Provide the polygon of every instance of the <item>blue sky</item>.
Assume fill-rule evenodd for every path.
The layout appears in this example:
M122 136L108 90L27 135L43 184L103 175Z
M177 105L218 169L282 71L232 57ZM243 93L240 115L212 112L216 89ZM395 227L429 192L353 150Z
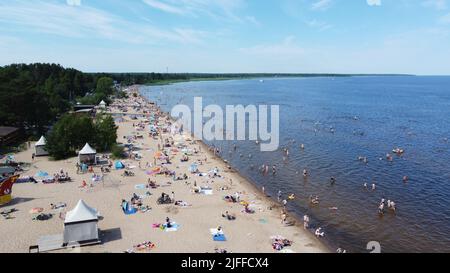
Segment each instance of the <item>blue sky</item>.
M450 0L100 0L2 0L0 4L0 65L23 62L54 62L88 72L165 72L168 66L170 72L277 72L334 73L406 73L432 75L450 75Z

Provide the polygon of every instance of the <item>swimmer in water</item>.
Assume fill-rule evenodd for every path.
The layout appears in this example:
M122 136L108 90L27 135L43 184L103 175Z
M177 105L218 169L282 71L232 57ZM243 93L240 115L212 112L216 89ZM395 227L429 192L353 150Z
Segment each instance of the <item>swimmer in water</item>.
M326 233L322 232L322 228L320 226L317 230L316 228L315 234L317 238L326 236L325 235L325 234Z
M335 185L336 181L335 177L331 177L330 181L331 185Z
M384 203L381 203L378 209L378 213L380 214L384 214L384 205L385 207Z

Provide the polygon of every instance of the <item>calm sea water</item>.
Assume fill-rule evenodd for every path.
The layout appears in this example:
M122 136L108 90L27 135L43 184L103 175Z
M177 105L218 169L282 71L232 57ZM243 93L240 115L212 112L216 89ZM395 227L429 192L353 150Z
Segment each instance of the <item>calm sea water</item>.
M236 142L238 149L233 153L234 142L207 143L222 148L222 156L259 187L264 186L273 197L280 189L285 194L295 193L297 197L288 208L300 216L310 215L313 227L321 226L325 229L327 241L334 247L341 247L350 252L368 252L366 246L369 241L379 241L383 252L450 252L450 77L354 77L350 78L310 78L266 79L263 83L258 80L247 80L181 83L167 86L143 87L141 92L149 98L158 102L164 110L170 111L173 105L180 103L193 106L193 96L203 96L204 105L211 104L225 105L274 104L280 105L280 150L275 152L261 152L255 142ZM377 209L382 198L393 200L397 203L397 212L379 216ZM263 164L278 165L278 175L264 176L257 170ZM385 161L385 155L397 147L405 148L404 156L394 156L393 162ZM308 199L310 195L318 195L322 201L318 207L310 207ZM375 181L377 188L375 192L364 190L363 183L371 184ZM284 163L282 148L289 148L290 158ZM302 172L306 167L311 175L307 181L303 180ZM368 157L368 165L358 161L358 156ZM330 176L336 177L337 181L334 186L330 185ZM411 178L405 185L401 179L406 175ZM302 143L307 147L303 152L299 147ZM338 207L338 211L331 211L329 207Z

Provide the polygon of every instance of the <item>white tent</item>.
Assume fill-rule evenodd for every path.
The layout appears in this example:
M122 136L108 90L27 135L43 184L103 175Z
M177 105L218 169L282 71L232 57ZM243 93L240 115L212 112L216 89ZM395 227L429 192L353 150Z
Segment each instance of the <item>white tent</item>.
M47 156L49 154L46 150L45 147L47 143L46 144L46 140L44 136L43 135L35 145L35 155L38 156Z
M65 219L64 226L64 244L68 244L79 243L81 244L94 242L99 243L98 220L98 213L96 209L90 207L81 199L76 206L72 211L67 212Z
M99 108L104 109L106 109L106 105L107 106L105 101L102 100L99 105Z
M87 142L83 149L79 152L79 160L80 164L82 163L91 164L91 165L97 163L96 156L96 150L91 147Z

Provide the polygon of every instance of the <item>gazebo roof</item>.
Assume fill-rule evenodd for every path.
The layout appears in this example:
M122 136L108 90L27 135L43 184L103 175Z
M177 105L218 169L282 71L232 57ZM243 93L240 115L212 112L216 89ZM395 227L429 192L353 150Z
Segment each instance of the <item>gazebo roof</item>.
M98 213L96 209L90 207L82 200L80 200L76 206L72 211L67 212L65 219L65 223L72 223L83 222L87 221L98 220Z
M83 149L78 153L81 155L89 155L96 154L96 150L91 147L87 142Z
M35 146L45 146L46 144L46 140L44 136L41 136L41 137L38 142L36 142Z

